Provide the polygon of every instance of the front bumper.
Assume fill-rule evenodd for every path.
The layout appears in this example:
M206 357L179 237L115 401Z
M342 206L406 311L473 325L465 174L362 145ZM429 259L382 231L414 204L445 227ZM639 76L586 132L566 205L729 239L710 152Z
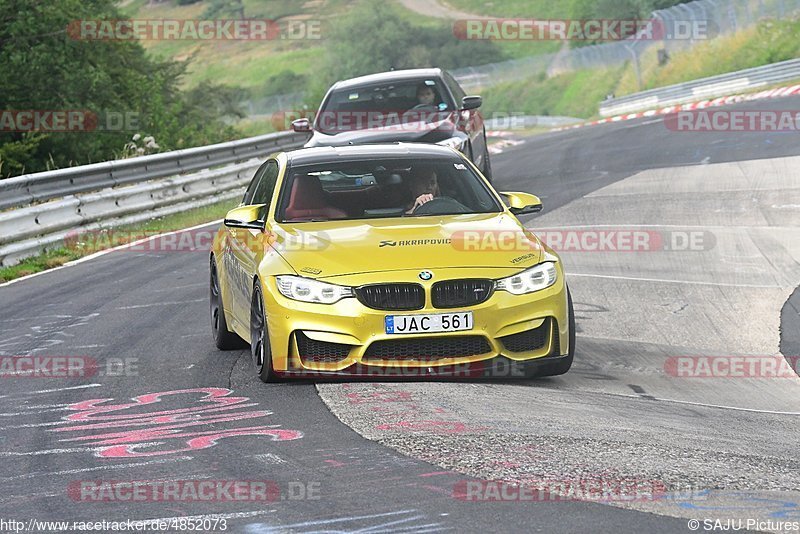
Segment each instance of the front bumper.
M477 372L509 362L553 361L568 353L569 328L567 295L563 272L558 264L559 279L551 288L525 295L516 295L496 290L485 302L464 308L444 309L432 307L430 296L433 281L421 282L417 277L418 271L400 271L337 279L331 282L356 285L380 282L416 282L425 288L426 300L424 308L408 312L375 310L364 305L355 298L344 299L333 305L305 303L285 298L278 291L274 277L263 280L267 320L274 371L287 374L320 374L391 375L404 368L412 375L422 370L427 374L453 374ZM386 315L466 312L473 312L474 325L472 330L446 333L391 335L385 333L384 322ZM438 269L436 281L465 278L487 278L487 270L469 269Z

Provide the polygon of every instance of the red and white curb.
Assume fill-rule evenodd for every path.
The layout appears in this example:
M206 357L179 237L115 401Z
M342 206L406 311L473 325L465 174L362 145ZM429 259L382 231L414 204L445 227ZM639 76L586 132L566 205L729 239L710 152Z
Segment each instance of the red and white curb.
M493 155L502 153L504 149L517 145L524 144L525 141L520 139L502 139L501 141L492 144L488 146L489 153ZM487 136L489 135L487 131Z
M645 117L674 113L680 111L700 109L721 106L741 102L788 96L800 94L800 84L796 85L777 88L751 94L739 94L684 104L680 104L646 111L620 115L574 125L551 129L550 131L561 131L595 125L622 121Z
M514 131L504 130L486 130L486 137L509 137L515 135Z

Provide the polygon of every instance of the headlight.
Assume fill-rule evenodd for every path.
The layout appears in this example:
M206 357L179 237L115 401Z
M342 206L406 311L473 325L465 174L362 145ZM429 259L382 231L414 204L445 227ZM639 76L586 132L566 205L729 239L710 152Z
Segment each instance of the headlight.
M305 302L329 304L333 304L344 298L350 297L354 296L353 289L349 287L326 283L307 278L287 275L277 277L277 285L280 293L284 296L291 299Z
M528 269L516 275L495 281L495 289L500 290L504 290L516 295L530 293L545 289L553 285L557 279L557 270L554 262L545 262Z
M437 142L438 145L450 147L463 152L463 147L465 139L458 137L450 137L450 138Z

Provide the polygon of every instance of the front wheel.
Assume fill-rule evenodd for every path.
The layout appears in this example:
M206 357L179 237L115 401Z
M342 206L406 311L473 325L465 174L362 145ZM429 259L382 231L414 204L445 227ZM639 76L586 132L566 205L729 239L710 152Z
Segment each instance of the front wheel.
M259 282L256 282L253 292L251 311L251 324L250 328L251 336L251 355L258 375L261 381L266 383L278 381L278 377L273 368L271 347L269 339L263 295Z

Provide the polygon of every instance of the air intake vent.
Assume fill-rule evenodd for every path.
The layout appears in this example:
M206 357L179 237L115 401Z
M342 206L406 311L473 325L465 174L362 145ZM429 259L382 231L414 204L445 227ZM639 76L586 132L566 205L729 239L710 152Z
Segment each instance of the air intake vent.
M414 338L408 339L386 340L373 342L367 349L364 359L398 360L433 361L449 358L461 358L489 353L493 350L484 336L459 336Z
M346 359L353 346L351 345L313 340L308 337L300 331L295 334L299 353L301 360L310 362L321 363L329 363L338 362Z
M551 319L546 319L540 327L515 334L501 337L499 339L505 348L511 352L524 352L540 350L547 344L550 331Z

